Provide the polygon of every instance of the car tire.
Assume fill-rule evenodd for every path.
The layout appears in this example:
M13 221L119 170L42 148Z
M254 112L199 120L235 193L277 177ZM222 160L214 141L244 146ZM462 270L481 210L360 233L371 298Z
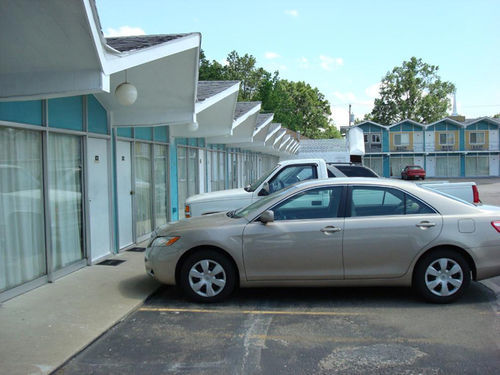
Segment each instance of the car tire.
M417 264L414 271L413 286L420 295L429 302L443 304L452 302L461 297L469 285L471 280L471 273L469 265L461 254L451 249L441 249L432 252L424 256Z
M236 286L236 273L235 268L228 257L216 251L208 249L197 251L189 256L183 263L180 270L180 277L179 281L180 287L186 296L193 301L206 303L217 302L227 298L234 290Z

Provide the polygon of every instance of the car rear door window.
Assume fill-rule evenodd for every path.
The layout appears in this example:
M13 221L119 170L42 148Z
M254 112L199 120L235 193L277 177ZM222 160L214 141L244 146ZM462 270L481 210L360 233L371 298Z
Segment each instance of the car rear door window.
M436 213L433 209L419 200L397 189L369 186L371 187L353 187L351 195L350 210L351 217L372 216L395 215L406 215L417 214Z
M321 219L322 218L333 218L338 217L340 201L342 191L342 187L337 186L335 187L324 187L303 191L293 196L273 207L275 221L286 220Z

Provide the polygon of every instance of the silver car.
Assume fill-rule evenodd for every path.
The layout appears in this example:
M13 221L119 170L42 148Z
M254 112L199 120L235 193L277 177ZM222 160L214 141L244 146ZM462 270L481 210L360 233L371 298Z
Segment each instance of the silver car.
M478 207L420 187L408 182L385 179L353 178L337 178L302 182L272 194L242 209L184 220L166 225L155 232L146 252L145 263L147 273L162 283L179 286L190 299L202 302L218 301L230 295L237 287L270 286L411 286L428 301L439 303L449 303L462 295L472 279L480 280L500 275L500 207Z

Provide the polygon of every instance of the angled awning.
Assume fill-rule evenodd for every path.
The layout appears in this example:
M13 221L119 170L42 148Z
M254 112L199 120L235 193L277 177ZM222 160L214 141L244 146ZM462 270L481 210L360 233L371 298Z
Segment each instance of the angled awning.
M261 102L237 102L234 114L232 133L225 136L211 137L206 138L207 143L220 144L229 144L237 143L252 142L253 136L257 121L258 113L261 107Z
M195 108L196 120L198 127L195 131L190 131L186 126L170 126L170 132L171 136L178 137L205 137L231 135L233 124L233 118L239 90L239 81L199 81L197 87L197 99Z
M256 124L252 136L252 142L235 143L231 143L231 146L236 147L247 149L251 149L257 147L263 147L265 146L264 142L267 135L267 131L269 127L274 116L274 114L271 113L267 114L258 114L256 120Z
M108 45L125 54L127 59L139 53L148 53L153 60L128 68L124 71L118 71L110 75L110 92L102 92L95 95L105 108L112 112L112 126L143 126L188 124L195 122L195 113L196 74L192 73L196 70L198 62L198 48L191 48L175 54L157 58L152 53L164 55L172 46L168 44L186 43L194 47L197 34L187 34L185 35L158 35L112 38L106 39ZM138 95L136 102L129 106L124 106L119 103L114 93L117 86L126 81L137 87Z

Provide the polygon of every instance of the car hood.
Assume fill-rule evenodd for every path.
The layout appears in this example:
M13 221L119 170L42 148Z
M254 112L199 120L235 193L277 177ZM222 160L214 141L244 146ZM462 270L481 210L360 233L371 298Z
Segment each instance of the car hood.
M219 191L199 194L190 197L186 200L186 204L191 204L201 202L212 201L210 202L224 200L222 201L233 200L239 200L243 198L248 198L253 193L245 191L242 187L238 189L223 190Z
M186 231L197 229L207 229L213 227L220 227L229 224L234 224L240 222L249 222L243 218L231 218L225 213L218 213L205 215L203 216L180 220L176 222L169 223L157 229L154 234L157 236L176 235Z

